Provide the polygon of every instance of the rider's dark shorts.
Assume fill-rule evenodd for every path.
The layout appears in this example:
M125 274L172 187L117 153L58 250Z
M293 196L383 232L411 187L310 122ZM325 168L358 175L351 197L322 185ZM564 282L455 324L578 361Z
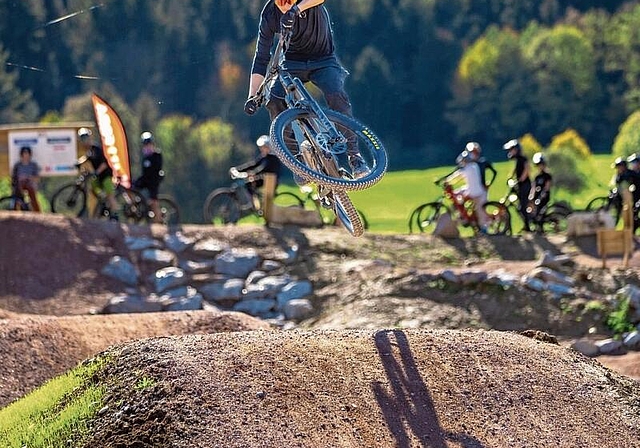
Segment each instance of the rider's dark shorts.
M159 189L159 185L147 185L146 187L148 192L149 198L153 200L157 200L158 196Z
M286 61L285 65L289 72L293 77L297 77L304 83L311 82L322 91L330 108L344 114L351 115L351 105L347 94L344 88L344 82L348 74L335 56L329 56L321 59L308 61ZM271 101L276 102L281 102L284 98L284 89L280 83L276 82L271 92Z

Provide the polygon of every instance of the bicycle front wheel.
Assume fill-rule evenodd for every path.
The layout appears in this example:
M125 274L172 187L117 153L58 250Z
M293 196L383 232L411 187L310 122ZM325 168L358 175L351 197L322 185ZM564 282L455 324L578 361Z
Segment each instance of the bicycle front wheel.
M614 224L616 224L620 221L622 208L621 203L619 206L619 201L616 200L612 200L608 197L603 196L601 197L597 197L591 200L586 207L586 211L599 212L604 211L610 214L614 220Z
M236 224L239 220L241 216L241 212L240 205L234 193L229 188L219 188L210 193L205 202L203 209L204 219L206 223L217 224Z
M410 232L414 231L412 223L415 223L417 229L422 233L434 233L438 220L442 214L446 213L447 211L446 207L441 202L430 202L422 205L416 208L412 214L410 225Z
M344 134L351 134L355 137L355 141L348 143L357 149L370 170L370 173L360 178L353 179L337 175L333 172L339 168L334 160L330 160L333 153L334 159L340 158L346 159L346 143L343 148L337 149L337 143L329 141L328 129L317 129L322 126L319 119L310 111L296 108L285 110L276 117L271 126L270 130L271 140L275 153L285 165L296 175L334 191L338 190L349 191L366 189L379 182L386 171L388 162L387 155L382 143L370 129L352 118L329 109L324 111L328 119L335 124L337 129L342 130ZM322 145L324 150L315 150L313 166L304 158L299 146L304 140L312 141L316 137L311 146ZM331 165L330 169L323 168Z
M56 191L53 195L50 202L52 212L61 214L72 217L81 217L84 213L86 209L86 192L74 183L75 184L67 184Z

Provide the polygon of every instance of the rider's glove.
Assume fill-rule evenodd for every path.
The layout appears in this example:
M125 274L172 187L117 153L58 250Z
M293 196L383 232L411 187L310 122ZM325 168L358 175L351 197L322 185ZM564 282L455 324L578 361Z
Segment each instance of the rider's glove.
M293 5L281 18L280 24L283 29L292 29L296 17L300 14L300 10L298 5Z
M253 97L249 97L251 98L248 98L244 105L244 112L248 115L252 116L251 115L255 114L259 107L257 102L255 98Z

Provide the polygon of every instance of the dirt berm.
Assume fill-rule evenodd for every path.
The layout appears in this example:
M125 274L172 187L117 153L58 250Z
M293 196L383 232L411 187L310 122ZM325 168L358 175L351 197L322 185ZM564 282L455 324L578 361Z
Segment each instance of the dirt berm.
M114 362L100 380L109 386L108 407L94 423L87 447L383 447L639 447L640 384L570 350L550 343L507 332L444 330L407 330L345 331L327 332L245 332L142 340L113 349ZM149 386L145 390L135 387L145 377Z

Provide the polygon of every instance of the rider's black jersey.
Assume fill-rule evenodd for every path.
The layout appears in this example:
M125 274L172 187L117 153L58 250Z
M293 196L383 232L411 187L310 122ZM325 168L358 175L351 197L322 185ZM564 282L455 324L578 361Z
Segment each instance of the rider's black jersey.
M94 170L97 170L103 163L107 163L107 168L98 175L98 179L101 181L112 176L113 173L105 157L103 150L97 146L93 145L87 150L86 155L87 159L89 160Z
M534 182L534 190L535 188L534 198L538 198L542 194L547 183L552 181L552 176L547 171L542 171L535 177ZM547 195L550 193L546 190L545 195Z
M335 50L329 14L324 5L318 5L304 11L295 21L293 27L293 33L289 48L285 56L287 60L298 61L311 61L335 55ZM280 20L283 15L275 4L273 0L268 0L262 11L259 26L259 34L251 73L265 75L270 56L270 51L273 44L274 35L280 31Z

